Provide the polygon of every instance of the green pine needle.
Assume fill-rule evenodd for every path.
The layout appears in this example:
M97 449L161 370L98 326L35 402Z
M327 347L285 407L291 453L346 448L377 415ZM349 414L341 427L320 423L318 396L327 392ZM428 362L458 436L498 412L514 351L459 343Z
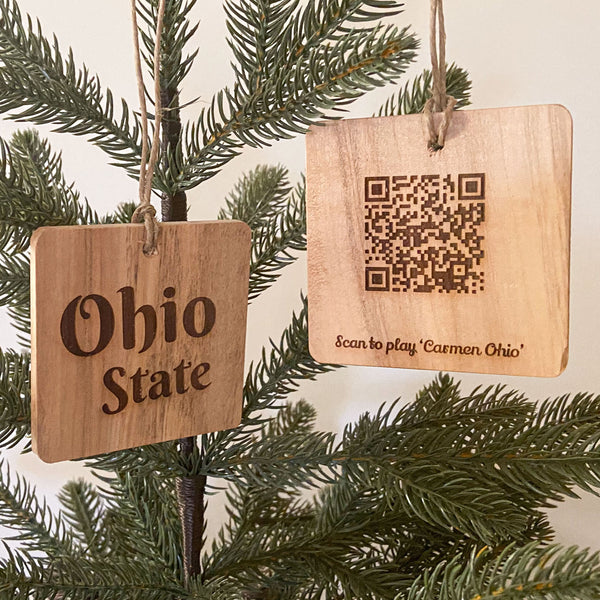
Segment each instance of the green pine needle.
M14 325L19 333L18 338L23 347L29 347L30 331L30 269L28 251L32 234L38 227L130 222L135 206L132 202L121 204L114 213L101 218L90 207L87 200L81 198L74 185L67 183L63 175L61 155L53 152L47 140L42 138L33 130L17 131L8 143L0 139L0 252L0 306L7 306Z
M44 553L46 559L61 558L72 556L77 553L72 536L59 516L53 514L44 500L40 501L36 492L22 477L12 474L4 462L0 462L0 525L16 532L12 536L5 538L5 542L11 541L20 543L24 549Z
M20 354L10 350L0 352L0 447L11 448L17 445L30 434L31 425L30 392L30 356L26 353ZM29 443L25 448L29 449Z
M0 112L15 120L39 124L53 124L59 132L85 136L108 154L113 162L128 169L133 175L139 170L141 129L137 117L133 115L125 101L121 101L120 116L116 114L112 92L103 89L97 76L91 75L85 66L78 66L71 50L63 57L56 38L50 41L44 36L40 25L21 13L16 0L0 0Z
M192 598L179 583L164 576L161 570L150 562L130 560L126 561L113 558L109 561L98 561L81 556L76 558L64 557L55 560L49 565L42 563L32 554L21 551L7 551L8 559L0 561L0 596L12 600L50 599L91 600L172 600Z
M415 78L412 83L408 82L395 94L389 98L379 109L378 116L386 116L416 114L423 112L427 100L432 94L432 75L430 70L426 69L423 73ZM470 93L472 84L466 71L454 64L448 66L446 77L447 94L457 99L456 109L464 108L470 104Z
M401 6L394 2L369 1L310 2L302 9L296 0L284 0L272 3L248 0L226 3L230 41L237 63L234 67L237 80L233 89L226 88L215 95L209 107L203 110L198 121L187 128L183 137L184 158L175 181L179 189L188 189L213 176L245 146L258 147L305 132L311 124L339 110L368 91L398 78L411 62L418 44L408 31L389 26L368 24L388 14L396 14ZM363 21L363 27L357 30L348 26Z
M219 219L237 219L245 222L253 229L249 287L249 302L273 285L279 277L283 268L295 261L298 256L297 252L306 250L305 178L293 191L289 183L287 170L281 167L259 166L253 171L243 176L227 199L225 207L219 213Z
M398 600L520 600L594 600L600 595L600 560L598 555L572 548L563 549L559 546L540 547L535 544L530 544L521 548L510 546L498 553L488 549L472 554L467 563L462 556L443 562L433 570L424 572L405 594L399 595Z
M161 49L160 76L163 88L179 89L190 70L199 51L195 50L189 54L184 55L186 47L198 29L198 24L191 25L189 18L197 0L172 0L166 4L163 22L163 34L161 38ZM138 5L138 13L143 24L140 29L143 53L142 57L148 68L150 75L154 74L154 36L157 24L158 2L154 0L142 0ZM166 106L168 120L168 114L174 107Z
M210 465L213 460L218 460L218 464L225 465L230 458L238 456L239 450L236 445L248 442L248 435L258 430L270 419L263 411L277 408L277 403L296 390L301 380L313 380L319 375L333 370L336 366L319 363L312 358L308 350L308 333L307 302L303 297L303 307L299 315L293 314L291 324L283 332L279 343L272 342L271 350L263 349L262 359L255 365L251 364L244 387L244 404L242 412L242 424L237 428L203 436L203 447L205 451L204 464ZM212 474L216 475L221 471L217 471Z
M59 494L58 498L63 508L62 513L71 530L78 541L91 554L103 555L105 546L104 532L100 529L104 516L104 508L102 500L95 487L91 484L82 480L77 480L66 483Z
M41 138L35 130L24 130L14 133L8 144L0 138L0 151L2 158L0 169L0 246L4 252L19 253L26 251L33 231L40 226L73 225L97 222L98 218L86 201L81 199L73 184L68 184L65 180L62 169L62 158L60 154L53 153L47 140Z

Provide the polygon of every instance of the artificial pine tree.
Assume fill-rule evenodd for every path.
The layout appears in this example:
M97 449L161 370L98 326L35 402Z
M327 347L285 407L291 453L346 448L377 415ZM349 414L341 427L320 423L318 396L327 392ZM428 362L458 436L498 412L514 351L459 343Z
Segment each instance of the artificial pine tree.
M60 495L62 511L54 515L22 478L3 469L0 484L0 524L15 531L0 565L0 597L10 599L321 599L461 599L522 598L590 599L600 597L600 564L597 555L551 545L552 530L542 510L574 494L575 485L593 492L600 484L600 397L581 394L535 405L519 394L500 388L477 389L466 395L448 375L438 376L409 406L391 403L347 426L342 436L314 431L315 411L306 401L285 402L302 380L315 378L336 367L316 363L307 352L306 303L280 337L249 370L245 384L242 426L232 430L100 456L85 462L96 473L97 485L77 481L66 484ZM168 0L162 44L161 91L166 112L162 131L161 163L154 180L166 220L186 219L186 192L214 175L247 146L256 147L305 132L308 125L335 112L373 88L398 79L413 58L418 43L410 33L383 23L402 6L391 0L226 0L229 40L234 56L235 85L217 93L195 122L181 127L178 94L198 51L191 51L196 27L188 21L196 0ZM141 136L138 117L124 101L116 108L111 92L19 10L16 0L0 0L0 109L6 116L82 136L105 151L111 162L136 178L139 172ZM129 222L134 205L125 204L100 218L62 175L61 159L34 130L23 130L0 144L0 303L8 308L26 348L29 334L29 239L36 226ZM305 247L304 183L290 184L284 167L259 166L235 185L219 216L245 220L253 230L250 301L274 284L280 273ZM9 350L0 353L0 442L5 449L21 443L26 451L30 414L29 353ZM384 104L381 114L419 112L428 96L430 77L426 72ZM203 539L205 502L226 483L229 519L212 543ZM145 61L151 69L157 0L140 0ZM453 66L448 73L448 92L467 105L470 85L465 71Z

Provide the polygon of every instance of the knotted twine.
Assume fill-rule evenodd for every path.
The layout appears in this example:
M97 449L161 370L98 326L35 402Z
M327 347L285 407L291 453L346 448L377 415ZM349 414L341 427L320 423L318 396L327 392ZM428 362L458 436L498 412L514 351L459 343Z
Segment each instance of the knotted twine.
M432 67L432 97L425 102L424 113L427 119L428 131L428 145L431 150L436 151L443 148L452 117L453 111L457 101L454 97L447 95L446 90L446 64L445 49L446 41L445 22L443 8L443 0L431 0L430 25L430 51ZM441 123L436 130L434 112L443 112Z
M152 181L159 153L162 112L160 90L160 53L166 0L160 0L158 9L154 57L155 111L155 123L152 144L149 158L148 115L142 69L137 16L136 0L131 0L132 19L134 35L134 56L140 108L142 132L142 151L139 182L139 204L132 216L132 223L145 223L146 233L143 248L144 254L148 256L157 254L158 223L156 219L156 209L151 205Z

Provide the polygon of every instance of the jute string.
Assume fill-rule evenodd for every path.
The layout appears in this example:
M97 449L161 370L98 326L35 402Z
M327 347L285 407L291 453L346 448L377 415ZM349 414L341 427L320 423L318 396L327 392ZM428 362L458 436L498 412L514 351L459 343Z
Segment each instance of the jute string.
M446 58L445 53L446 39L445 24L443 8L443 0L431 0L430 25L430 51L432 67L432 97L427 100L424 109L424 113L427 119L428 129L428 144L431 150L437 151L444 146L447 134L451 121L454 108L457 102L455 98L446 94ZM441 121L437 129L435 123L435 112L443 113Z
M132 222L145 222L146 234L143 249L144 255L157 255L158 223L156 219L156 211L151 204L152 184L153 176L158 158L160 141L160 133L163 109L161 105L160 72L160 52L166 0L159 0L154 57L155 125L151 149L149 150L148 117L142 69L136 6L136 0L131 0L132 19L134 32L135 63L139 96L142 132L142 151L139 186L139 194L140 202L132 217ZM203 542L204 522L204 492L206 485L206 476L195 475L175 479L180 519L182 525L184 574L187 581L201 573L200 556ZM181 456L192 456L196 442L194 437L181 439Z
M134 37L134 56L140 107L142 134L142 152L139 182L139 204L132 216L132 222L137 223L144 222L146 230L143 252L148 256L157 254L158 225L155 208L151 205L152 183L153 177L159 153L162 112L160 89L160 53L166 0L159 0L154 56L155 110L155 123L152 143L150 151L148 117L145 89L143 77L136 4L136 0L131 0L131 6Z

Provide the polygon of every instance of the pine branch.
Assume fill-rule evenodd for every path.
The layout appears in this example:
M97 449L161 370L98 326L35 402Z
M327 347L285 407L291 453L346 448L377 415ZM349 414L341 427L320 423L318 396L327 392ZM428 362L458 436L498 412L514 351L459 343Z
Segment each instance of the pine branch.
M188 44L198 29L198 24L191 25L189 21L190 14L198 0L171 0L166 4L163 24L163 33L161 37L161 58L160 65L161 89L180 89L182 83L189 72L198 53L198 49L184 56L185 49ZM154 72L154 62L155 40L154 33L156 32L158 0L142 0L138 5L138 13L142 21L147 27L140 27L140 31L142 43L142 56L152 76ZM164 106L167 111L173 107Z
M480 600L505 599L516 600L520 599L585 600L596 599L600 593L600 567L598 555L572 548L564 549L558 546L543 548L533 544L520 548L509 547L496 557L491 550L473 554L466 565L462 556L442 563L435 569L424 573L401 598L408 600L463 600L467 598Z
M134 202L121 202L113 212L101 217L100 222L106 224L131 223L133 215L138 205Z
M263 425L261 438L266 439L280 439L290 434L307 435L311 434L314 429L317 416L316 409L306 401L302 399L292 404L287 404L280 409L273 418Z
M292 190L288 177L288 170L282 166L275 166L260 165L242 177L235 185L232 191L225 200L225 207L218 212L218 219L227 219L240 220L248 224L252 230L262 227L277 216L285 209L288 196Z
M287 589L294 592L283 597L300 598L300 590L311 590L309 597L321 597L321 593L327 589L326 597L336 597L341 590L349 598L393 598L396 590L403 580L413 581L414 577L408 578L378 553L369 551L370 544L361 537L362 527L358 521L353 522L353 527L324 530L315 528L311 513L298 514L294 520L288 517L263 524L257 523L252 513L221 539L208 560L206 571L207 577L222 576L239 581L242 586L251 590L263 586L272 593ZM386 542L380 538L373 546L381 547Z
M133 448L126 450L108 453L91 458L85 460L85 465L91 469L109 472L130 471L141 477L145 474L159 473L165 476L176 477L183 476L189 472L181 464L176 442L165 442L155 444Z
M106 551L106 540L105 533L102 528L105 512L102 499L93 485L82 480L71 481L64 485L58 497L62 507L62 515L69 526L74 536L89 555L103 556Z
M406 513L442 529L453 527L467 534L486 541L518 535L526 529L530 514L496 486L486 486L483 481L472 475L437 465L432 457L423 457L410 446L419 436L404 436L396 422L391 422L393 408L385 413L381 411L373 417L365 415L354 428L347 428L342 442L334 450L333 437L326 434L302 433L297 436L290 432L282 438L266 436L255 442L239 439L233 453L227 450L207 460L208 475L242 481L247 485L262 486L266 489L284 485L313 486L318 482L331 483L341 472L363 490L381 489L386 491L388 502L395 502ZM437 434L436 444L444 444Z
M237 457L236 444L246 442L248 434L258 430L268 419L263 412L276 407L276 403L295 391L301 380L313 380L320 374L334 370L335 366L316 362L309 354L308 341L307 302L303 297L303 307L298 316L293 313L291 323L284 331L278 345L271 341L272 347L270 353L263 349L262 360L255 366L251 364L244 387L244 402L241 425L237 428L203 436L203 445L205 453L202 469L210 468L211 463L222 464Z
M572 493L573 485L582 485L591 490L598 485L598 419L600 399L587 396L575 397L568 412L572 418L566 419L566 399L545 404L536 417L534 405L511 393L502 393L502 388L477 391L464 398L449 378L443 377L420 395L416 403L398 411L392 406L373 415L363 415L355 426L347 427L340 445L333 450L330 438L323 434L286 435L282 440L264 438L254 442L239 440L235 455L226 451L213 457L208 466L208 474L268 487L289 481L291 485L315 485L316 481L331 482L339 472L361 488L386 490L388 501L397 503L406 513L442 530L454 528L466 535L488 543L509 539L527 539L531 517L539 508L549 506L549 498L557 501Z
M5 548L9 559L0 561L0 596L17 600L61 598L72 600L143 600L178 600L192 597L176 582L166 578L152 564L139 561L123 561L116 558L101 562L81 557L74 559L63 557L48 564L41 563L29 553L11 551Z
M226 201L226 206L219 213L219 219L238 219L247 223L253 231L249 287L249 301L253 300L272 285L278 278L282 269L296 260L297 256L291 252L306 250L305 185L303 180L293 192L289 183L287 170L282 167L260 166L241 178Z
M294 404L288 404L279 408L275 416L264 423L258 436L248 439L237 445L237 457L224 461L217 459L209 465L208 476L227 479L246 490L251 490L255 501L260 501L261 491L270 498L265 498L270 504L273 500L269 497L275 493L289 494L290 501L301 488L314 487L317 482L331 483L334 479L322 467L330 464L335 435L313 431L316 413L313 407L305 401L301 400Z
M412 83L408 82L395 94L388 98L378 111L378 116L385 116L415 114L422 113L426 102L432 94L432 75L430 70L426 69L423 73L415 78ZM456 110L470 105L471 82L467 72L453 63L448 67L446 76L447 94L457 99Z
M232 548L231 540L237 537L242 538L248 532L262 527L266 528L275 525L284 525L290 529L295 530L309 526L315 519L315 509L312 503L302 498L300 489L283 489L284 486L276 486L269 490L261 486L255 486L251 481L249 485L238 485L235 481L232 486L226 491L229 520L221 529L217 537L213 542L213 550L211 556L204 556L208 564L217 552L223 552L228 553Z
M213 554L221 547L231 547L227 540L234 537L237 531L250 529L260 526L286 522L292 525L314 518L314 507L300 496L303 485L289 487L287 477L273 481L266 488L256 472L244 480L232 477L232 485L227 491L229 522L224 526L219 534L219 543L213 541ZM288 404L280 408L274 417L264 424L260 432L259 440L282 440L289 434L310 436L313 432L316 415L315 409L305 401L301 400L293 404Z
M569 424L562 426L549 423L543 427L536 425L548 410L559 422L566 416L552 403L541 410L542 417L535 416L535 406L512 393L502 393L502 389L477 391L464 398L449 377L441 377L432 388L424 391L415 404L393 414L393 408L373 416L363 415L356 426L347 428L337 459L348 461L345 467L349 476L385 489L396 490L401 501L420 518L433 524L450 526L490 542L497 538L518 537L529 511L549 505L548 499L560 500L565 495L571 495L573 485L597 486L599 461L597 428L598 400L583 396L574 400L576 418ZM512 415L508 420L500 415L508 411Z
M0 446L6 448L14 447L30 434L30 380L29 376L30 362L30 356L25 353L21 354L8 350L0 353Z
M237 586L233 583L220 578L216 578L210 581L204 581L199 578L195 578L188 583L188 592L190 599L197 600L251 600L244 591L239 590Z
M41 138L35 130L23 130L15 133L8 144L0 139L0 152L2 159L0 170L0 244L4 252L16 253L23 252L28 248L31 235L36 228L43 226L87 224L98 222L98 217L86 201L81 199L73 184L68 184L65 180L62 169L62 156L58 153L53 153L47 140Z
M26 256L20 255L13 256L7 254L0 258L0 306L13 306L17 305L28 304L29 300L29 262Z
M455 529L432 527L414 518L412 511L408 511L386 490L372 486L361 486L347 478L342 477L321 492L315 502L317 514L313 529L318 534L348 539L345 553L355 560L366 554L373 553L394 572L402 573L406 579L413 579L419 576L424 569L432 568L449 555L464 554L483 546L482 542L463 535ZM530 522L530 535L527 539L540 539L540 532L544 529L545 520L543 516Z
M105 526L108 530L109 546L113 554L137 556L143 554L161 563L162 567L182 579L182 531L176 502L175 479L188 476L191 468L195 468L196 462L192 461L192 466L182 459L178 451L177 442L160 443L107 454L86 460L86 465L94 469L114 473L114 475L97 475L109 488L103 496L107 505Z
M0 525L18 532L8 539L20 542L26 550L42 552L50 559L55 558L72 556L74 552L73 540L61 518L53 515L44 499L40 505L35 489L30 487L25 480L17 475L13 477L5 464L0 461Z
M282 487L314 487L317 482L331 482L331 476L323 468L330 464L333 445L335 435L331 433L290 433L284 436L266 437L253 443L246 442L238 448L238 457L222 462L217 460L208 467L208 474L213 477L224 478L248 484L252 482L258 485L275 489Z
M19 342L28 348L30 331L29 298L29 258L25 253L29 247L31 235L36 228L45 225L72 225L99 221L98 217L71 184L67 184L63 175L61 155L52 152L49 143L32 130L15 132L8 144L0 139L0 153L3 159L0 168L0 247L3 251L0 261L0 306L8 306L13 322L19 333Z
M227 556L216 554L206 572L208 579L215 576L235 579L243 586L254 586L258 583L275 582L282 587L287 586L304 587L313 583L330 593L325 596L330 597L342 590L347 598L393 598L398 587L406 579L402 574L381 567L376 560L368 556L350 560L348 543L355 543L349 536L342 536L296 535L292 535L288 527L275 524L269 527L262 527L250 532L243 531L243 535L230 542L235 545L235 553L229 552ZM318 593L312 597L321 597Z
M313 380L317 375L332 371L337 366L316 362L310 355L308 348L308 308L307 301L303 297L303 308L297 316L293 313L290 325L283 332L279 344L272 343L272 347L269 355L264 349L261 361L255 366L250 367L245 386L245 403L243 411L243 422L251 426L263 420L253 421L252 417L256 412L271 408L277 400L282 399L295 390L301 380Z
M402 4L391 0L323 0L309 2L298 11L298 2L287 0L276 2L261 0L228 0L225 4L228 30L230 34L229 43L237 62L234 68L239 82L247 90L254 90L276 73L280 64L291 65L297 57L321 45L328 40L335 40L348 33L355 24L372 22L396 15L401 11Z
M197 0L170 0L165 7L163 33L161 39L160 85L162 113L162 158L157 169L157 186L167 193L167 198L163 198L163 220L186 220L186 199L182 190L169 184L180 174L183 159L181 145L180 88L198 53L198 48L184 57L185 48L197 31L198 24L190 24L189 17ZM139 26L142 42L142 55L152 75L154 71L154 57L155 33L157 26L158 1L154 0L143 0L139 5L138 11L142 21L148 27ZM155 100L148 95L151 102ZM168 200L169 210L166 206Z
M30 268L28 255L20 254L13 256L3 253L0 257L0 306L7 306L9 315L18 334L19 343L25 348L29 348L30 340Z
M352 567L353 571L349 576L351 587L343 597L363 597L358 590L370 580L360 582L366 564L376 568L380 575L389 578L387 589L373 596L377 598L394 597L399 590L408 587L424 570L433 568L449 555L469 555L472 549L482 549L482 543L471 540L455 530L427 528L395 502L395 497L384 488L359 486L343 477L323 490L312 506L294 499L294 491L290 497L275 493L277 488L259 487L253 482L236 485L236 492L228 494L230 520L214 543L210 557L206 557L205 569L210 574L215 569L239 580L258 598L269 597L269 593L282 593L281 597L298 598L315 598L327 588L327 597L342 597L335 569L329 570L331 560ZM300 556L305 551L324 565L325 573L313 573ZM546 526L544 516L530 522L530 539L539 539ZM293 428L295 420L289 422Z
M436 446L443 451L445 464L453 468L477 471L485 481L502 484L508 493L520 494L524 503L541 505L547 499L558 501L565 495L573 495L571 488L576 485L593 492L599 481L598 461L600 457L597 430L599 420L600 398L587 394L579 394L546 401L539 407L513 392L507 392L501 387L476 390L463 398L458 387L445 375L427 388L405 414L406 424L412 428L414 439L419 438L420 447L414 446L413 451L422 451L421 458L438 460ZM444 446L433 440L435 428L444 424Z
M291 195L283 211L254 231L251 258L249 286L249 301L256 298L276 281L281 274L282 269L294 262L299 257L292 252L306 251L306 222L305 183L303 179Z
M86 224L130 222L134 206L131 202L120 205L114 213L101 218L92 210L85 199L81 199L73 184L68 184L65 180L62 169L62 159L60 153L53 153L47 140L40 138L36 131L26 130L15 133L8 144L0 139L0 243L0 306L7 306L14 325L19 333L19 342L25 347L29 347L30 329L30 266L27 252L33 231L40 226L60 226Z
M455 528L465 535L491 543L498 540L516 537L527 527L528 512L495 486L487 486L476 478L447 469L441 469L424 464L401 467L395 464L388 465L390 457L363 457L348 461L345 467L349 477L365 485L387 489L389 497L402 505L405 511L429 524L443 528Z
M0 112L5 113L11 119L35 123L56 125L56 131L83 135L107 153L115 164L124 167L134 176L139 170L140 152L140 129L137 117L131 113L125 101L121 101L120 117L116 115L113 96L109 90L103 90L98 77L90 74L85 66L78 67L70 50L66 58L62 55L56 38L51 42L45 38L39 24L35 25L29 16L23 16L15 0L0 0Z
M171 503L167 501L165 505L153 504L158 498L146 493L147 507L141 498L141 494L130 492L131 486L124 482L125 476L101 476L95 475L109 487L97 489L93 487L93 495L99 499L93 503L102 505L101 513L92 525L99 533L95 536L89 536L93 543L89 553L95 558L111 561L113 557L122 560L138 561L142 560L155 563L163 570L170 569L162 554L162 540L166 538L163 533L171 525L170 520L160 523L160 511L167 511L172 509ZM158 513L157 526L153 526L150 519L146 519L146 509ZM178 535L175 529L171 535ZM161 549L157 556L157 546Z
M254 485L281 485L284 481L296 486L315 486L317 482L330 483L335 477L330 473L342 464L346 474L356 485L365 489L386 489L388 502L395 502L404 512L433 526L443 529L454 528L465 535L491 543L495 540L519 537L526 528L530 513L495 486L486 487L475 478L425 465L413 466L399 465L389 456L337 457L331 450L332 439L326 434L314 434L306 439L290 435L279 444L254 444L242 449L238 458L215 462L209 469L210 475L248 482L257 477ZM301 447L295 454L290 453Z
M112 493L110 505L112 509L129 515L129 520L139 532L139 540L135 545L135 555L140 555L142 545L146 546L146 552L178 579L182 578L181 566L181 526L178 515L174 482L172 478L164 475L151 475L144 473L142 477L132 473L120 473L110 481Z
M396 506L389 508L393 500L385 490L356 486L344 479L338 479L321 494L319 502L311 505L297 496L305 481L300 481L288 488L288 477L264 477L261 461L251 477L234 476L235 486L228 494L230 520L214 543L210 557L206 557L205 568L209 575L215 567L218 573L241 578L244 587L260 598L261 586L273 593L277 590L286 597L299 598L301 590L310 590L308 597L315 597L316 581L329 581L327 590L337 590L340 584L335 575L340 565L359 565L346 576L350 578L348 597L355 597L371 581L366 564L376 565L379 573L395 583L375 597L393 597L399 571L412 582L425 563L414 563L426 553L428 536L418 540L414 517ZM274 440L290 441L296 432L301 439L310 440L316 411L309 405L302 401L282 408L270 422L262 428L261 441ZM327 566L328 576L318 573L307 575L306 560L298 558L304 551ZM450 536L447 532L436 531L437 549L458 549L458 543L473 545L468 540L451 538L446 545L441 540ZM256 451L248 451L250 462L256 457ZM294 472L294 478L304 469L300 465ZM274 462L282 452L272 452ZM289 458L301 461L300 455ZM407 575L411 566L415 571ZM332 560L336 567L330 570Z
M62 515L71 527L76 538L82 546L72 558L64 554L56 555L41 577L36 577L28 570L21 569L20 589L64 592L78 598L110 598L155 597L144 595L152 591L160 598L188 598L188 594L179 587L178 565L180 553L179 549L171 549L171 564L164 560L162 553L168 543L177 544L179 527L173 498L163 493L168 487L164 480L132 479L128 474L113 482L109 495L99 492L92 486L83 482L73 482L64 487L59 498L64 508ZM34 495L28 492L27 503L35 503ZM40 549L32 543L31 549ZM159 487L162 495L156 494ZM26 539L22 536L14 539ZM84 556L92 557L88 561Z
M301 29L289 29L296 37L287 44L299 46L296 55L277 52L272 55L273 63L269 68L263 67L267 78L264 83L250 87L244 85L242 73L238 70L237 75L241 79L232 90L226 89L218 93L213 99L210 107L202 112L197 123L187 128L184 138L185 160L175 185L184 188L191 188L214 175L246 145L257 147L263 146L274 140L286 138L305 132L309 125L324 117L331 110L340 110L347 104L373 88L394 80L403 72L413 57L417 42L406 30L399 31L393 27L378 26L371 29L351 30L340 29L324 30L308 43L303 45L304 33ZM285 27L285 19L275 22L274 27ZM298 22L300 28L307 24L299 17ZM343 30L345 35L337 35ZM281 6L284 2L272 6Z

